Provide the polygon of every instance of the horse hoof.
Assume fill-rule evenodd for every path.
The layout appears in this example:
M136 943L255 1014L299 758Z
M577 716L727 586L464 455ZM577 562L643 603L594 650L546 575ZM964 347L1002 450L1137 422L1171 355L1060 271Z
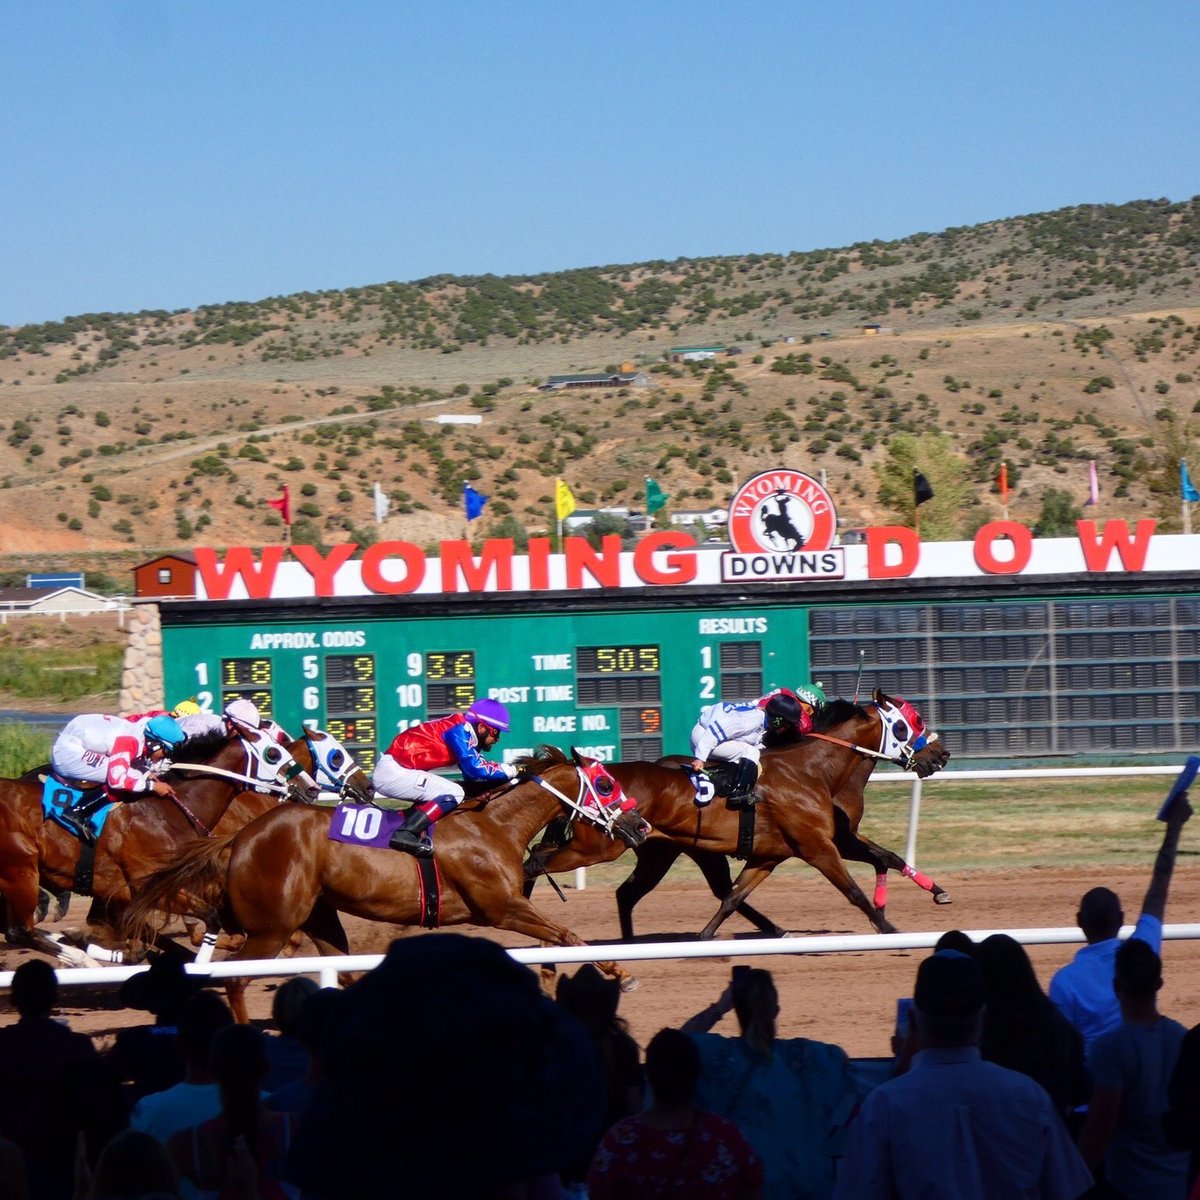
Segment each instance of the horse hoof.
M934 894L934 902L938 905L944 905L953 903L952 897L944 890Z
M640 980L633 976L627 976L621 980L620 989L621 993L628 993L637 990L640 986Z

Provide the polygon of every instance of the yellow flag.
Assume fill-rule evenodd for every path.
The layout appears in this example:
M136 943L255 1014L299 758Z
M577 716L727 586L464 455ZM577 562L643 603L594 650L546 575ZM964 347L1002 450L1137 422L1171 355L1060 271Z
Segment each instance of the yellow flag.
M555 491L555 506L557 520L562 520L575 511L576 507L575 497L567 484L562 479L557 479Z

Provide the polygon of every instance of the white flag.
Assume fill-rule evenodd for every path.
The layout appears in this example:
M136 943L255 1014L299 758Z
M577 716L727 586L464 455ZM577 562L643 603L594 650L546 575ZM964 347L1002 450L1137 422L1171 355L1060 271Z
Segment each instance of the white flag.
M375 519L377 523L382 523L388 513L390 504L389 499L382 489L380 484L377 481L374 485L374 509Z

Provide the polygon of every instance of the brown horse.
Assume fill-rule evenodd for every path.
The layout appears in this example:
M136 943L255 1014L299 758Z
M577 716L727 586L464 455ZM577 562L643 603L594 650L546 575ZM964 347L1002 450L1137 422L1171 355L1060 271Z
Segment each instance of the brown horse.
M7 940L79 965L88 959L77 947L56 940L36 928L41 888L59 897L73 890L91 893L93 901L87 920L90 934L108 942L138 879L169 859L182 841L234 831L282 799L284 784L272 784L274 792L247 791L268 774L292 774L296 798L306 798L319 787L303 762L294 758L290 747L277 747L263 734L245 734L246 741L217 734L193 738L175 753L171 770L164 776L175 788L177 799L148 794L118 804L109 814L94 852L42 813L42 782L35 771L18 780L0 780L0 892L7 903ZM305 738L292 743L301 759L312 752ZM86 873L90 856L90 880L81 875L81 862Z
M174 865L147 877L126 914L125 931L134 940L152 939L159 913L173 909L183 894L190 897L191 910L247 938L233 959L268 959L277 955L296 929L308 935L321 955L349 953L349 943L338 912L392 924L420 925L424 919L419 861L406 853L331 840L329 809L289 805L267 813L230 838L192 844ZM583 810L584 820L596 811L583 804L589 771L601 777L595 788L602 797L611 780L594 761L545 747L536 755L517 762L522 771L516 782L482 797L475 812L457 811L438 824L433 840L440 893L438 925L469 924L513 931L554 945L582 945L582 940L569 929L550 920L522 896L522 860L531 837L565 806ZM644 823L635 811L608 818L611 833L633 843L646 835ZM229 990L236 1015L245 1020L244 980ZM614 963L601 964L628 989L636 981ZM621 798L618 790L604 801L614 806Z
M865 707L837 699L816 710L813 735L763 754L753 846L739 877L720 893L712 881L729 878L726 857L737 850L740 814L720 801L698 808L692 778L681 766L687 759L609 764L609 770L654 828L651 837L637 851L637 867L617 891L623 937L632 937L632 907L660 881L680 853L687 853L704 867L722 906L699 936L709 939L744 900L782 861L797 856L815 867L866 915L878 932L895 932L885 915L888 870L897 870L931 892L936 903L949 903L949 894L897 855L858 833L864 809L863 787L880 757L894 759L924 778L942 768L950 754L934 736L914 751L925 729L915 709L876 690L872 704ZM543 843L532 852L526 867L530 879L614 859L625 849L602 842L581 826L565 847ZM874 902L868 899L846 869L846 859L870 863L877 871ZM769 931L779 937L784 931L776 926Z

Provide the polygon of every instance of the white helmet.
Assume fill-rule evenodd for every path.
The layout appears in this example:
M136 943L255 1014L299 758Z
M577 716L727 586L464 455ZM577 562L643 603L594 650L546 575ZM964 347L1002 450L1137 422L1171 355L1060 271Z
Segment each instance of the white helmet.
M253 729L258 729L262 723L259 711L252 702L243 698L237 698L226 704L224 710L225 717L237 724L243 725Z

